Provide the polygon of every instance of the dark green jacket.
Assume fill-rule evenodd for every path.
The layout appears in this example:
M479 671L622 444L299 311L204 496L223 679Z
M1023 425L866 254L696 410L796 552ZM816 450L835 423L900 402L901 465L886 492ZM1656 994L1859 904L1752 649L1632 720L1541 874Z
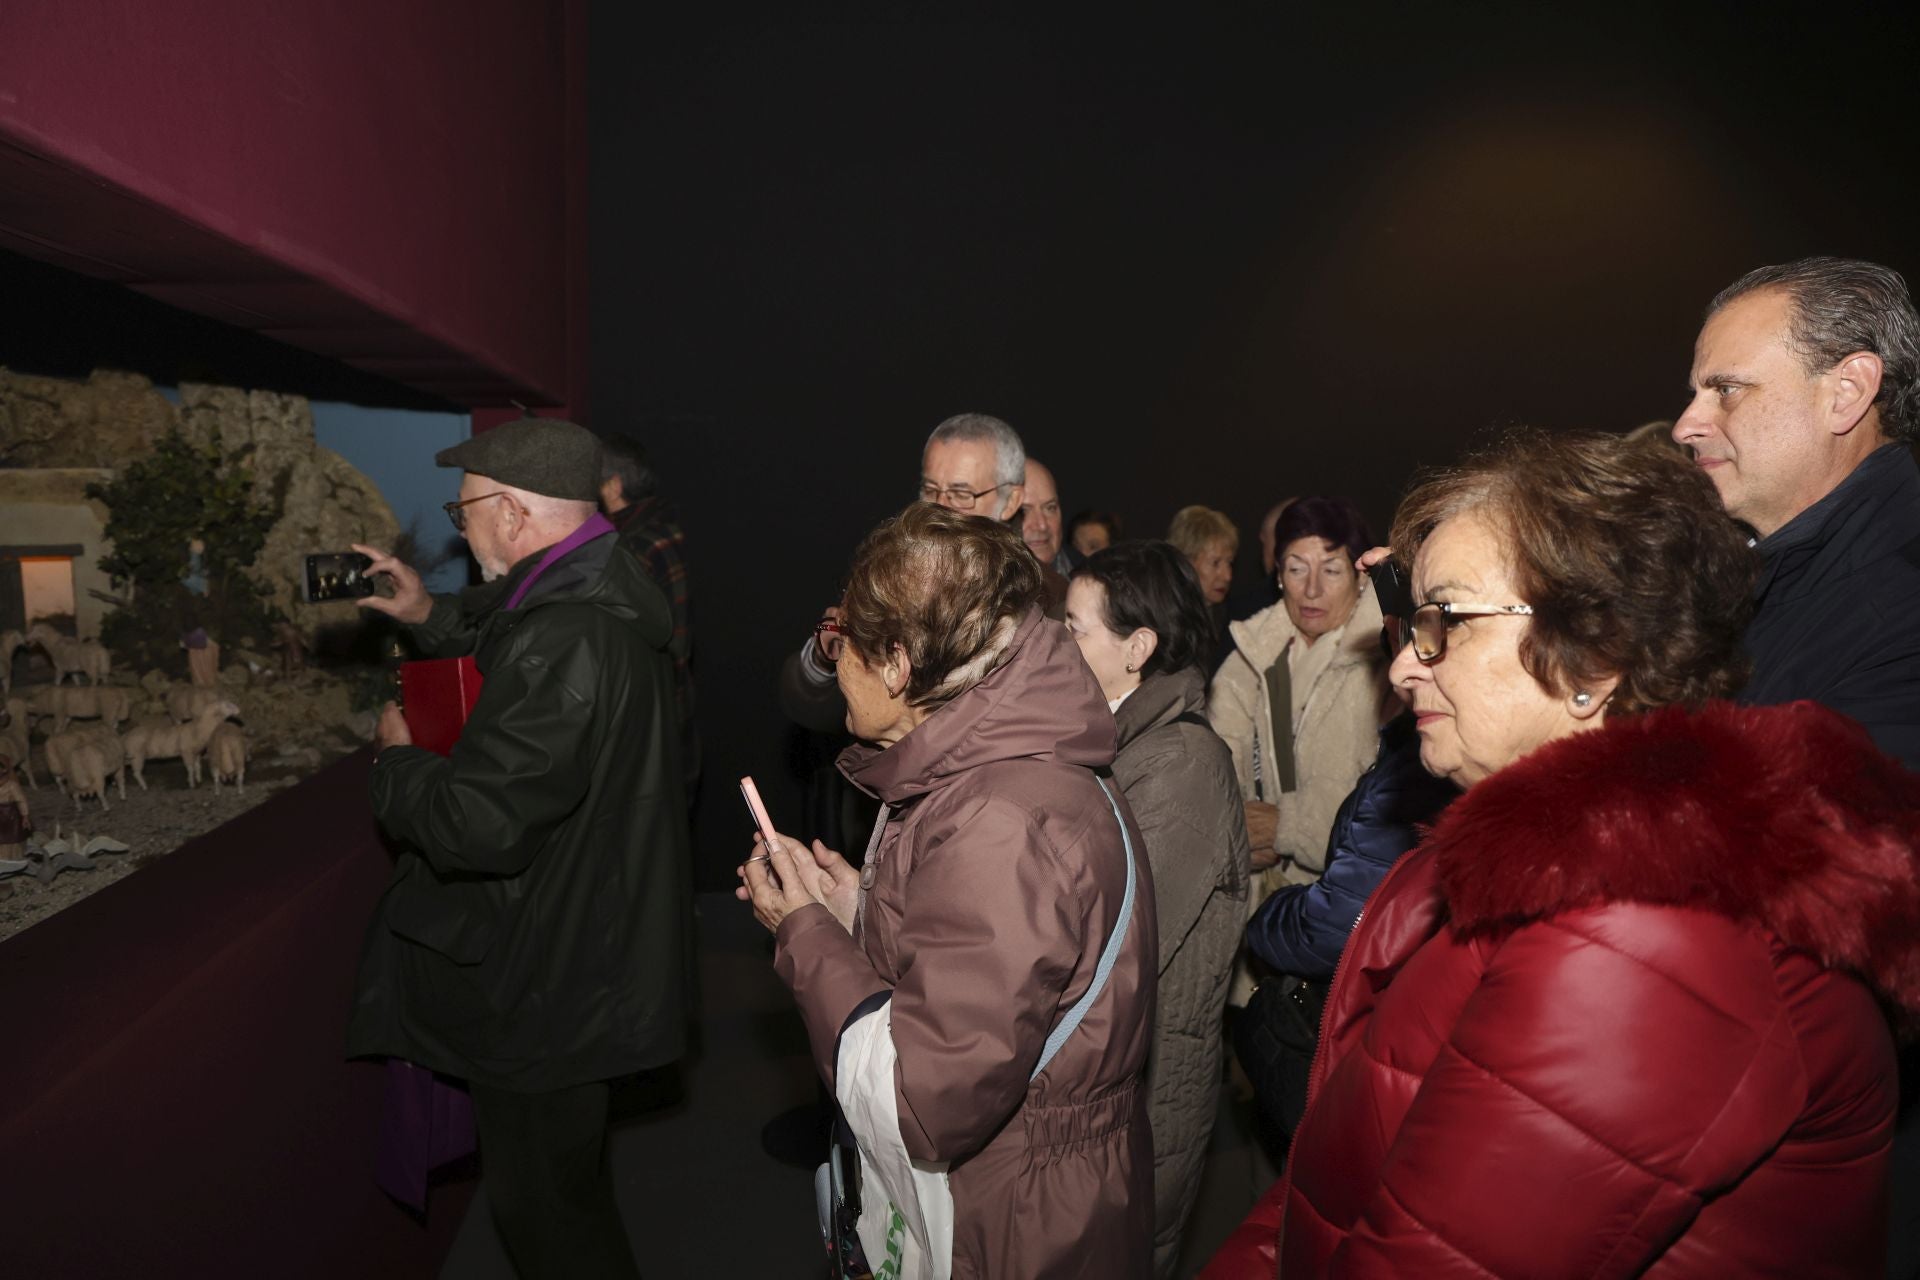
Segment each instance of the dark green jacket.
M609 533L574 550L540 577L516 611L501 606L540 557L527 557L499 582L435 600L431 617L412 632L423 649L440 657L473 653L484 680L479 700L449 759L409 746L381 751L370 781L375 814L401 853L364 945L348 1039L349 1056L387 1055L491 1086L538 1092L616 1076L671 1061L683 1050L690 887L689 841L679 763L668 604L634 558Z

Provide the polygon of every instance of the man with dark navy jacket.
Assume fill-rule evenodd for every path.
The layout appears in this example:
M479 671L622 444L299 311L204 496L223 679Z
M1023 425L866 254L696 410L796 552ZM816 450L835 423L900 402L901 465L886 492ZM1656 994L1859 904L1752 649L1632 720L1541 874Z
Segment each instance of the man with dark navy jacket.
M1745 638L1755 666L1743 700L1762 704L1812 698L1865 724L1883 750L1920 769L1920 474L1910 449L1920 437L1920 325L1903 279L1890 269L1866 262L1815 258L1750 272L1715 298L1696 345L1691 381L1695 396L1672 431L1714 481L1729 513L1753 528L1763 560L1757 612Z
M1920 770L1920 471L1912 452L1920 437L1920 323L1903 277L1886 267L1863 261L1818 257L1751 271L1715 297L1696 345L1691 380L1694 397L1672 431L1714 480L1728 512L1751 527L1764 562L1757 588L1757 610L1745 636L1754 669L1741 699L1759 705L1811 699L1860 721L1883 751ZM1894 1150L1889 1275L1906 1278L1920 1272L1920 1112L1908 1087ZM1903 1054L1903 1074L1913 1074L1912 1049Z

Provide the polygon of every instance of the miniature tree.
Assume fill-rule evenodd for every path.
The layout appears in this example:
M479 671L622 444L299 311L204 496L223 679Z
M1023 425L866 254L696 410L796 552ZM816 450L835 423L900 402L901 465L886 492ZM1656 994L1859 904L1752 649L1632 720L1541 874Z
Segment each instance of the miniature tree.
M217 434L208 445L195 445L175 428L160 439L150 455L128 463L111 483L90 485L86 493L110 509L105 531L114 549L98 562L123 598L102 623L102 639L120 661L135 670L158 668L176 677L186 670L181 638L198 626L227 644L265 645L282 613L272 606L264 588L247 572L281 513L283 494L257 502L251 472L244 464L223 457ZM203 545L193 591L186 586L195 539Z

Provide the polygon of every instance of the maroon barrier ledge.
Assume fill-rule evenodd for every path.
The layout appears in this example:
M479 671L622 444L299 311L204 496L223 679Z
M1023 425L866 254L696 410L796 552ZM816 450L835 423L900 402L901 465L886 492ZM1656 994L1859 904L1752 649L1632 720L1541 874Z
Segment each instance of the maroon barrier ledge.
M392 866L371 821L365 789L372 753L363 749L0 946L0 1204L6 1205L5 1273L18 1276L117 1275L431 1276L437 1272L472 1193L471 1184L436 1188L424 1227L380 1192L372 1180L383 1074L376 1065L343 1062L341 1051L361 937Z

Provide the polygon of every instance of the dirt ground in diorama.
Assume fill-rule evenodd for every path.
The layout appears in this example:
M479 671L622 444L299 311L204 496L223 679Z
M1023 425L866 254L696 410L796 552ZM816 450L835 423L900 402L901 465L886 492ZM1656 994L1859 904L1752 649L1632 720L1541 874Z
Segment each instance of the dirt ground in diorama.
M35 721L30 751L37 787L16 774L28 797L37 841L61 836L77 846L96 836L108 836L129 846L125 854L95 854L92 869L63 869L44 884L28 873L0 880L0 941L10 937L174 851L370 740L374 716L349 709L356 677L313 668L284 677L270 670L256 675L232 663L222 671L220 694L238 704L249 750L244 791L227 782L214 791L209 762L203 759L200 785L190 788L186 766L180 759L153 760L144 765L147 787L143 792L128 769L126 799L110 783L106 809L94 798L76 801L60 793L47 769L44 748L53 723L43 717ZM144 688L117 674L109 683L126 685L135 698L134 720L162 713L165 685L152 681ZM21 699L47 687L48 674L28 671L23 657L11 695Z

